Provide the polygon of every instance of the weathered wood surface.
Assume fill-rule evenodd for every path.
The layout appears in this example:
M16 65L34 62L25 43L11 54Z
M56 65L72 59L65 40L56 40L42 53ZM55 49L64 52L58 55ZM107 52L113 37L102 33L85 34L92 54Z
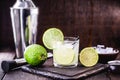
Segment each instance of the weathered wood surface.
M110 79L113 80L120 80L120 74L111 74L113 73L109 74Z
M1 68L1 62L4 60L12 60L13 59L15 55L14 56L14 52L0 52L0 80L2 79L5 74L5 72L4 74Z
M6 74L2 80L53 80L53 79L41 76L42 75L37 75L24 72L20 70L16 70L11 72L10 72ZM81 79L84 80L119 80L120 78L120 76L119 75L115 75L111 74L109 76L107 72L102 72L98 74L95 74L86 78ZM78 80L79 80L79 79L78 78Z
M25 72L20 69L19 69L17 70L16 70L9 72L4 76L2 80L53 80L53 79L39 75L29 73ZM89 76L85 78L82 78L82 80L119 80L120 78L120 76L115 74L110 73L107 71L102 71L102 72L92 75Z
M31 74L26 72L24 72L20 69L9 72L5 74L3 72L0 67L0 80L53 80L50 78L44 77L40 75ZM120 75L118 73L118 75L110 73L106 71L103 71L103 72L92 75L87 77L88 78L83 78L83 80L119 80L120 79ZM0 52L0 62L3 60L12 60L14 57L14 53L12 52Z

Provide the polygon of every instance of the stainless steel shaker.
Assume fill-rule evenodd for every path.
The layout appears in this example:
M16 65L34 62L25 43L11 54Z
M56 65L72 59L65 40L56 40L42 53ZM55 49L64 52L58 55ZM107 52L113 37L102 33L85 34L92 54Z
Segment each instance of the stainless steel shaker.
M37 30L38 16L39 11L38 9L31 0L17 0L15 4L10 8L11 19L13 32L14 38L15 47L16 51L16 58L22 58L24 53L25 48L29 45L32 44L36 43Z

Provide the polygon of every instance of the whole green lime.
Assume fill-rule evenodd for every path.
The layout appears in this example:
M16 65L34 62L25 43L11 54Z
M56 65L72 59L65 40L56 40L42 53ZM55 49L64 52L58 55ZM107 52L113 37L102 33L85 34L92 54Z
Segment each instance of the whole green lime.
M24 53L24 57L27 63L33 66L37 66L41 65L46 61L47 57L47 53L46 49L42 46L38 44L31 44L33 45L30 45L25 49Z

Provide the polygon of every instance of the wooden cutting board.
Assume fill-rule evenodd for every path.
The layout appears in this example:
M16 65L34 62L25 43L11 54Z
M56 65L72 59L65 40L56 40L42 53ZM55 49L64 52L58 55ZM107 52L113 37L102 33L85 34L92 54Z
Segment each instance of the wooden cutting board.
M29 65L22 66L21 68L23 71L38 75L43 75L41 76L49 77L55 79L68 79L66 80L70 79L74 80L72 79L78 79L89 76L93 74L95 74L99 72L108 68L108 65L106 64L98 64L92 67L87 68L79 64L76 68L57 68L53 66L53 64L52 59L48 59L43 66L39 67L32 67Z

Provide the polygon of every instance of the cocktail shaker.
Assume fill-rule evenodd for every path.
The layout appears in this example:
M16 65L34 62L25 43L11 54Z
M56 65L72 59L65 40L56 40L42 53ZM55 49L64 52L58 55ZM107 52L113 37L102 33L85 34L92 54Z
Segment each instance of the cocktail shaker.
M15 46L16 52L16 58L22 58L24 53L25 48L29 45L32 44L36 43L37 29L38 12L39 14L38 6L37 8L31 0L17 0L13 6L11 7L10 8L11 19L13 32Z

